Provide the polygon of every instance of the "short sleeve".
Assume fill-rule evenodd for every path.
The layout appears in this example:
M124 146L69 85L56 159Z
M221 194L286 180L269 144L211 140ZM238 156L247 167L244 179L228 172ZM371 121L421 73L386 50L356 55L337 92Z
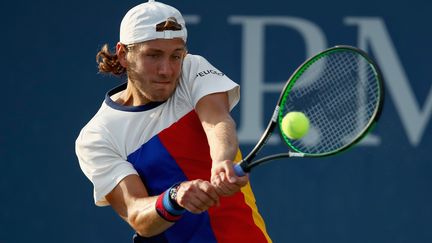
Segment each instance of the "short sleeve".
M227 92L229 100L230 108L231 109L237 104L240 98L240 88L238 84L233 81L222 72L217 69L204 58L200 56L196 55L191 55L189 54L186 59L183 71L187 73L184 77L185 77L190 89L192 102L194 107L195 107L199 100L203 97L209 94L221 92Z
M127 176L133 174L138 174L131 164L120 156L115 150L113 144L110 142L109 135L101 129L89 129L85 127L81 132L76 141L76 152L79 162L79 164L83 172L92 183L94 187L94 200L96 205L100 206L104 206L109 204L105 197L109 193L110 193L121 180Z

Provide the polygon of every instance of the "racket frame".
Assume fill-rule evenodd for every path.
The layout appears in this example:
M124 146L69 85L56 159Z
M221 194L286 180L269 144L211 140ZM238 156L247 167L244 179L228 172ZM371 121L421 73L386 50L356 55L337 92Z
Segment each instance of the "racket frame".
M382 72L380 70L377 64L371 59L367 53L360 49L352 46L344 45L338 45L327 49L309 58L300 65L293 73L285 84L280 95L272 116L263 134L255 146L243 160L238 163L235 167L236 174L241 176L249 172L254 167L260 164L273 160L292 157L309 157L313 158L330 156L347 150L364 138L373 128L380 117L382 112L384 100L384 88ZM368 61L372 67L378 80L378 84L380 93L377 108L374 112L371 119L359 136L350 143L336 150L327 153L317 154L313 154L303 153L299 151L289 143L285 142L288 146L290 150L288 152L270 155L254 161L253 160L269 139L278 125L278 119L281 119L279 113L281 105L287 91L290 90L297 80L302 74L301 70L305 70L305 66L311 65L316 61L332 52L336 52L341 50L348 50L359 54ZM279 132L280 135L284 141L282 132Z

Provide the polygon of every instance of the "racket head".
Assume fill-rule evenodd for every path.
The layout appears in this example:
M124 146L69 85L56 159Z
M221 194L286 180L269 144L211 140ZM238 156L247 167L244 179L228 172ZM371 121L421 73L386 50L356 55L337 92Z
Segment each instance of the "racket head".
M349 46L335 46L316 55L305 61L289 78L279 100L278 123L282 140L294 151L308 157L319 157L331 155L346 150L358 142L369 133L381 114L384 96L384 90L382 74L373 60L363 51L357 48ZM295 111L302 112L307 116L310 122L309 132L303 137L299 139L290 139L282 130L282 120L286 114Z

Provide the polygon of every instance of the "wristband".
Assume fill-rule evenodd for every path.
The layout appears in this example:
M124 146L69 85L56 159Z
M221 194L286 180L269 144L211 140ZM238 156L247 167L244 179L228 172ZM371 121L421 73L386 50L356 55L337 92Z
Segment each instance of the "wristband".
M177 215L177 214L181 214L184 213L184 208L177 203L177 193L180 183L176 183L167 190L167 196L164 197L164 206L165 204L166 208L169 208L169 211L172 212Z
M170 198L170 191L178 186L178 184L175 184L160 195L158 196L155 207L158 214L164 219L170 222L175 222L179 220L182 216L182 215L185 211L185 209L180 207L178 204L174 206L173 203Z

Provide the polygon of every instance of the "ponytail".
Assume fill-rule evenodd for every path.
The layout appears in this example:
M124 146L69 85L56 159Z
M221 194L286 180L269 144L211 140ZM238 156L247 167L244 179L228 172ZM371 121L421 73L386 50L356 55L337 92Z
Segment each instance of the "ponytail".
M105 44L97 54L96 57L96 61L98 65L99 72L102 73L112 74L118 76L122 75L126 72L126 68L123 67L118 60L116 53L111 53L109 50L108 44Z

